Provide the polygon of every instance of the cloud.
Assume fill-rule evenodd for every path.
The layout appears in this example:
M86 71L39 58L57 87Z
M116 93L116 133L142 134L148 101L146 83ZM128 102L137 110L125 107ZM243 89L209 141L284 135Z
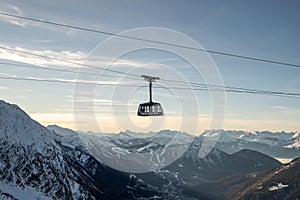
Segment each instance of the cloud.
M287 107L283 106L273 106L270 108L278 110L282 110L289 109Z
M282 106L273 106L270 108L277 110L279 110L282 114L293 115L298 115L300 114L300 110L294 109L288 108L290 107Z
M18 89L4 86L0 86L0 90L12 92L13 91L19 93L23 93L24 92L25 93L32 92L32 89L28 88L26 88Z
M5 47L0 49L0 59L10 60L13 61L25 63L40 66L67 66L74 67L74 64L68 63L62 61L56 60L55 59L65 60L78 63L82 62L82 61L86 56L86 54L80 51L70 51L66 50L62 51L44 50L35 50L19 47L11 47L3 45L1 45L1 47ZM55 58L53 59L48 59L44 57L48 57ZM41 55L41 56L34 56L34 54ZM26 52L27 53L22 53L22 52Z
M143 61L140 61L131 59L127 59L106 57L101 56L89 55L90 56L86 57L86 62L88 65L97 66L107 67L132 68L154 69L156 70L165 68L164 67L164 65L159 63Z
M43 50L37 50L20 47L13 47L1 44L0 53L0 59L11 60L11 61L20 62L43 67L44 66L54 66L58 67L60 66L76 68L80 67L84 67L84 65L93 66L93 69L97 68L101 68L105 69L106 67L111 68L121 68L125 67L130 68L137 68L139 67L145 69L147 68L154 69L164 68L161 64L154 64L141 62L136 60L124 59L117 59L113 63L111 58L103 57L99 56L95 57L90 56L84 52L80 51L74 51L68 50L56 51L47 49ZM35 56L34 54L39 55L41 56Z
M15 75L2 72L0 72L0 75L3 76L16 77L18 76Z
M5 3L0 3L1 11L4 12L13 14L20 15L22 16L23 14L22 10L19 7ZM0 20L14 25L23 27L29 23L23 20L19 20L15 18L7 16L1 15L0 16Z
M10 88L2 86L0 86L0 90L9 90Z
M50 43L55 41L56 40L42 39L34 39L29 41L32 41L30 42L39 43Z

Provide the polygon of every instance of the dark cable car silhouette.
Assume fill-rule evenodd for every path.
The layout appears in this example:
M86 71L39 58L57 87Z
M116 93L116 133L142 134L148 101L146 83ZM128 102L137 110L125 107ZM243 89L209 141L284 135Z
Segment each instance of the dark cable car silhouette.
M159 80L161 78L157 77L155 77L143 75L141 77L145 78L145 80L149 82L149 94L150 100L149 102L140 104L138 108L137 115L140 116L162 116L163 114L163 109L160 103L154 102L152 100L152 82L155 82L155 80Z

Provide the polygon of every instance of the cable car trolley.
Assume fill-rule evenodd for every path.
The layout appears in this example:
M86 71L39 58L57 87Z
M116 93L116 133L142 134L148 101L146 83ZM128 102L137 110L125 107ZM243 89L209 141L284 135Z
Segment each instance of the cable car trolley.
M149 96L150 98L149 102L145 103L141 103L138 108L137 115L140 116L162 116L163 114L163 109L160 103L152 101L152 82L155 82L155 80L159 80L160 79L159 77L155 77L151 76L141 75L145 80L149 82Z

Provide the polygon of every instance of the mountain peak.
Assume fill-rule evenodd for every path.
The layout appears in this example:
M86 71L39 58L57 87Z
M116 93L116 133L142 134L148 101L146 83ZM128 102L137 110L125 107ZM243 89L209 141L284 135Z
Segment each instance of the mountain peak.
M27 115L19 106L15 104L11 104L4 101L5 100L0 100L0 107L1 109L10 110L16 110L22 112L23 112L23 114Z
M58 137L45 127L33 120L22 110L17 106L0 101L0 142L1 146L0 151L0 199L6 198L7 196L11 199L34 199L38 198L49 199L92 199L90 192L86 189L82 179L72 165L71 158L66 157L66 153L63 151L63 147L57 142ZM36 192L38 197L34 197ZM30 193L32 196L25 195Z
M10 140L17 144L21 144L25 146L29 146L36 145L40 144L41 141L49 143L53 143L54 135L50 133L47 129L37 122L30 118L31 117L27 114L20 108L16 105L7 103L0 99L0 140Z
M78 135L78 133L71 129L58 126L59 125L53 124L55 125L48 125L47 128L48 129L55 132L55 133L60 135L63 136L67 136Z

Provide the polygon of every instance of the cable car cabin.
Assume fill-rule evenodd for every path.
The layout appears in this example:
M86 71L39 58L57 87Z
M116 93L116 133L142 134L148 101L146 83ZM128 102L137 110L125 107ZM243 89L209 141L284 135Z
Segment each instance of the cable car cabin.
M140 104L138 110L137 115L140 116L162 116L163 114L163 110L161 105L159 104L161 103L151 102L146 102L148 103L144 103Z
M155 77L151 76L142 75L143 78L145 78L145 80L149 82L149 102L140 104L138 108L137 115L140 116L161 116L163 115L163 111L162 107L160 103L154 102L152 100L152 82L155 82L155 80L159 80L159 77Z

